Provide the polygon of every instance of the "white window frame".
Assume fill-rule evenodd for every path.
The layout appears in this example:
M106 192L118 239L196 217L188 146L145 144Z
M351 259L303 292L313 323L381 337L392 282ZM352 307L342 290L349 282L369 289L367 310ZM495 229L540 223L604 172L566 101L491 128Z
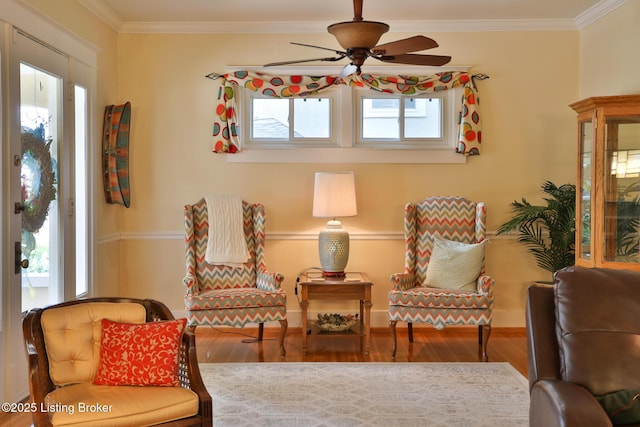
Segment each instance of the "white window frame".
M293 100L301 98L278 98L285 99L289 102L290 112L289 136L287 139L265 138L257 138L252 135L253 99L277 99L259 93L241 88L242 96L238 97L241 103L238 107L238 111L240 122L240 131L239 136L243 150L262 149L272 149L324 147L339 147L338 139L339 129L341 121L339 120L340 88L336 88L336 90L328 90L316 95L310 96L306 99L322 98L329 99L331 107L329 120L330 122L330 133L329 137L309 138L300 138L293 135L293 126L291 123L291 114L293 114Z
M449 108L453 122L452 144L445 148L437 147L424 148L413 146L400 147L397 145L372 147L356 143L356 135L354 90L342 85L336 92L336 105L339 112L335 118L336 142L334 146L301 146L288 143L267 148L262 145L258 147L242 140L248 129L242 124L239 129L242 151L224 156L226 163L368 163L391 164L440 164L444 163L455 164L467 163L467 156L455 152L457 125L457 118L460 96ZM296 74L309 75L337 75L343 67L329 66L308 66L282 67L277 69L245 66L230 66L224 71L231 72L242 69L263 72L269 74L292 75ZM426 75L448 71L468 71L469 66L435 67L403 66L367 66L367 72L377 75ZM238 113L241 124L244 116L242 111L246 102L243 95L238 97ZM455 97L456 90L444 91ZM321 92L320 97L326 96L330 92Z
M356 146L395 149L420 149L425 150L448 149L454 150L457 144L457 116L461 107L462 87L450 90L408 96L404 95L388 95L381 93L376 93L369 90L360 88L354 89L354 104L357 129L355 141ZM416 138L403 136L405 123L404 103L406 98L437 98L442 100L441 118L440 116L442 135L437 138ZM363 122L364 118L363 105L363 99L390 98L400 99L400 113L398 118L400 129L400 138L363 138Z

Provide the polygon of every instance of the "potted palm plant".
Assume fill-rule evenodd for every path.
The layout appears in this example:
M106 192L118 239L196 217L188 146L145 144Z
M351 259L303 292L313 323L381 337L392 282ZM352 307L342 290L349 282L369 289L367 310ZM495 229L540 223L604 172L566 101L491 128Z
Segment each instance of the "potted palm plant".
M519 233L518 241L526 246L529 252L534 256L539 267L551 273L551 279L557 270L575 264L575 217L576 187L572 184L565 184L558 186L547 180L541 187L542 191L547 195L544 199L545 205L533 205L524 198L511 204L514 216L498 228L497 235L504 234L515 230Z

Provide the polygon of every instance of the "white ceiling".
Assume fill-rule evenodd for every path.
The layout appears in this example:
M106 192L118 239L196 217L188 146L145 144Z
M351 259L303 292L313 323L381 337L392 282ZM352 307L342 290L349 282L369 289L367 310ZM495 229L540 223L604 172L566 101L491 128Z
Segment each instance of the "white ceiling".
M353 2L349 0L179 0L77 0L118 30L123 32L186 31L203 31L218 28L220 32L226 31L226 26L233 23L237 31L260 32L309 32L322 31L331 23L351 20L353 16ZM363 19L386 22L396 31L421 27L438 31L459 30L468 27L478 28L480 23L490 27L504 25L509 29L580 28L584 23L595 20L628 0L395 0L363 0Z

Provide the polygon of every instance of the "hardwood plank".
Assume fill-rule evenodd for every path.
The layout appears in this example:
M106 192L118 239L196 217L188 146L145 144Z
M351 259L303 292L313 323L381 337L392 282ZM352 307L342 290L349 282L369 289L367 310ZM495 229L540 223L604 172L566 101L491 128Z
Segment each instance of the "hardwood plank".
M197 355L200 363L210 363L281 362L278 344L279 328L265 328L263 343L256 342L257 328L234 329L230 328L209 328L201 327L196 329ZM477 328L447 328L441 331L428 327L414 326L414 342L409 344L406 326L398 325L397 330L398 348L395 362L475 362L482 363L478 350ZM366 356L360 352L360 338L352 336L321 336L315 335L308 337L308 354L302 355L302 338L300 328L290 328L285 339L287 354L284 362L391 362L391 353L392 341L388 328L371 328L370 354ZM526 328L494 328L488 343L489 362L508 362L518 370L522 375L527 376L526 342ZM31 425L31 418L29 414L12 414L0 413L0 426L9 427L22 427Z
M372 328L370 348L370 353L367 357L361 353L359 337L344 335L314 335L308 337L308 353L303 356L301 345L302 337L300 328L289 328L285 341L287 353L284 362L391 362L392 337L387 328ZM397 362L479 362L477 328L447 328L441 331L426 327L414 327L414 343L409 343L406 328L399 325L397 329L398 341ZM277 346L278 332L277 328L265 328L264 342L243 343L242 341L257 336L257 329L207 328L197 328L196 333L198 360L202 362L277 362L281 360ZM527 376L526 343L526 328L494 328L488 344L489 360L493 362L509 362L523 375Z

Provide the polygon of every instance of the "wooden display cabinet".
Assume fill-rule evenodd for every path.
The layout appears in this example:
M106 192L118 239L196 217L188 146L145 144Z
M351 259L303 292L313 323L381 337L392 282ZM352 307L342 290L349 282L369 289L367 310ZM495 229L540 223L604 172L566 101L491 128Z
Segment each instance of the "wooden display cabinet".
M576 264L588 267L600 267L635 270L640 271L640 95L626 95L588 98L569 105L578 113L578 165L576 213Z

